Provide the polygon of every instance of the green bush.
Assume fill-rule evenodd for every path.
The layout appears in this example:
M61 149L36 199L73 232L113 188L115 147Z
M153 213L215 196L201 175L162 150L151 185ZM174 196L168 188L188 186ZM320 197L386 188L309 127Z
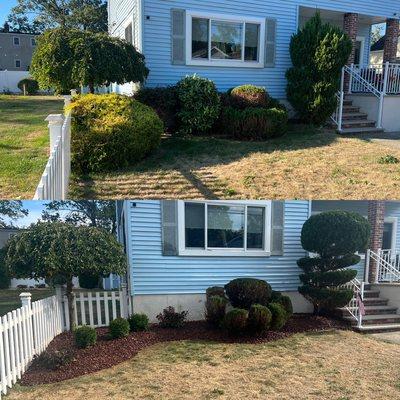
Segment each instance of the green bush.
M159 145L163 129L163 123L154 111L147 106L131 98L118 94L95 95L76 96L71 105L73 114L72 123L72 161L74 170L79 173L113 170L133 165L148 155Z
M130 327L129 323L126 319L122 318L116 318L110 322L109 327L110 336L115 339L125 337L129 335Z
M243 309L235 308L227 312L223 321L223 326L230 334L234 335L238 335L242 334L246 331L247 325L248 315L248 311Z
M288 318L286 312L284 308L281 304L277 303L271 303L267 306L271 313L272 317L270 327L271 330L280 330L286 323Z
M179 123L179 132L182 134L203 134L209 131L219 116L220 108L220 99L215 84L210 80L195 75L191 76L187 76L177 83L178 111L177 115Z
M76 328L73 333L74 333L74 337L76 346L79 348L86 348L95 344L96 344L97 338L97 334L95 329L89 326L83 326Z
M219 125L223 134L232 138L242 140L264 140L281 136L287 132L288 113L283 109L271 108L273 109L249 107L244 109L239 109L229 106L223 108L220 118Z
M278 302L278 303L282 305L282 306L285 310L287 318L288 320L293 314L293 306L290 297L283 294Z
M74 359L73 351L70 349L63 349L59 350L46 350L42 353L34 358L34 364L49 370L57 370L66 365L72 362Z
M148 315L136 313L132 315L128 318L128 322L130 327L130 331L135 332L143 331L147 331L149 327L149 320L147 316Z
M23 93L24 91L24 85L25 87L26 93L29 95L33 95L37 93L39 91L39 87L38 83L35 79L31 78L24 78L18 82L18 87Z
M79 275L79 286L82 288L86 289L90 289L99 288L100 276L97 274L83 273Z
M215 287L211 287L207 288L206 293L206 297L207 299L214 296L219 296L225 298L225 294L224 287L214 286Z
M265 108L268 106L269 98L268 94L264 88L253 85L248 84L233 88L229 93L231 100L231 104L238 108L243 109L250 107L256 107Z
M217 296L212 296L207 298L206 303L206 307L205 318L207 322L211 325L215 327L219 327L224 318L227 304L227 301L225 297Z
M249 331L256 334L260 334L266 332L269 328L271 323L272 315L271 311L265 306L259 304L255 304L250 307L248 318L248 327Z
M177 128L177 114L178 110L177 91L175 86L168 86L166 87L162 87L150 88L144 87L140 89L135 93L134 98L140 102L154 109L163 122L167 132L173 134Z
M155 317L159 320L159 325L164 328L180 328L183 326L188 314L188 312L186 311L176 312L174 308L175 307L170 306L166 308L165 308L162 313L159 314Z
M248 310L254 304L267 305L270 298L272 290L270 285L266 281L252 278L237 278L225 285L225 289L227 296L233 307L246 309Z
M0 289L7 289L10 287L11 281L11 276L10 278L9 272L6 266L5 260L6 252L6 248L1 248L0 251Z

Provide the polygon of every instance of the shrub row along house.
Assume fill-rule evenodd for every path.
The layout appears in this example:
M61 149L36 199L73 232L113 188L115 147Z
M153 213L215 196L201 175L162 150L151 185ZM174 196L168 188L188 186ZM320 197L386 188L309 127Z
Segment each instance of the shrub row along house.
M214 81L220 91L225 91L234 86L246 84L253 84L267 88L268 93L286 103L286 72L291 66L289 47L291 38L318 10L323 21L339 27L350 37L353 47L342 82L342 92L353 96L345 100L339 96L339 110L334 120L338 130L352 132L381 129L400 130L399 126L393 118L393 109L399 105L399 98L391 96L400 94L400 73L396 60L399 31L398 4L395 0L379 3L369 0L362 3L346 0L339 3L328 1L258 1L245 3L236 1L206 2L177 0L166 2L150 0L110 0L108 7L110 35L124 38L131 43L146 57L146 64L150 71L146 84L149 88L174 84L186 75L195 73ZM383 62L390 62L386 74L382 65L369 66L371 26L378 23L387 23ZM113 91L131 94L136 88L134 84L114 85Z
M270 283L273 289L289 296L295 313L313 313L313 306L298 292L300 269L296 262L307 254L302 245L301 234L303 224L311 215L331 210L353 211L367 218L371 225L371 239L367 250L360 250L361 261L352 268L357 270L357 277L347 285L354 291L355 297L345 309L340 311L360 329L366 331L374 329L400 329L400 316L397 310L400 305L400 267L399 263L400 239L398 220L400 209L400 202L332 201L144 201L118 201L118 237L125 247L129 263L128 283L134 313L146 313L153 322L161 309L172 305L178 310L188 310L190 320L204 319L205 290L212 286L223 286L232 279L245 277L262 279ZM365 306L365 316L359 303L360 298Z

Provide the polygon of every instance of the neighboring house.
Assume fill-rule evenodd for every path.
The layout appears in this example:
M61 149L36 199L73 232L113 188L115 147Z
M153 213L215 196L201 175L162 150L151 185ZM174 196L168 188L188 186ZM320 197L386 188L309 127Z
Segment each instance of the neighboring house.
M38 35L32 34L13 32L0 32L0 71L4 70L11 71L28 71L30 66L33 53L36 47L36 41Z
M384 36L371 46L370 55L370 63L373 65L381 64L383 63L384 53L384 48L386 37ZM397 47L397 60L396 60L400 65L400 40Z
M118 205L118 237L125 247L129 263L128 284L132 298L133 312L145 312L153 320L162 309L170 305L180 310L189 310L190 319L203 319L205 292L209 286L222 286L234 278L243 277L252 277L266 280L277 290L284 292L292 298L295 313L312 312L312 306L298 292L300 270L295 262L306 254L301 245L300 235L303 224L314 213L335 209L344 209L356 211L373 219L375 203L344 201L340 202L308 201L150 201L121 201ZM395 262L400 251L400 236L398 220L400 213L400 202L387 202L379 205L386 208L379 221L380 225L373 224L371 252L364 255L361 263L357 266L359 282L379 283L390 280L400 282L400 266L394 266L390 276L380 271L379 279L375 279L376 265L371 257L387 257L378 250L383 247L390 249ZM400 283L386 284L391 290L394 286L398 293L398 300L389 298L400 307ZM363 287L363 292L370 294L367 286ZM400 315L395 314L398 322L400 328ZM379 293L370 293L379 298ZM364 270L368 259L368 269Z

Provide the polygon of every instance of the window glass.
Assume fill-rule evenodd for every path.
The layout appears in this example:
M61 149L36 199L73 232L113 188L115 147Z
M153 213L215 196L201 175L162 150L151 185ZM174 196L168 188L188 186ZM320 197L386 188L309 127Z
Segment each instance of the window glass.
M265 219L263 207L247 207L247 249L264 249L264 223Z
M36 46L36 39L35 38L31 38L31 44L32 46Z
M242 46L243 24L241 23L221 21L211 21L211 59L223 59L242 60Z
M205 248L205 205L200 203L185 203L185 240L186 248Z
M21 67L21 63L20 60L15 60L15 66L16 68L20 68Z
M382 240L382 249L386 249L385 250L393 248L392 247L392 239L393 223L384 223L383 237Z
M244 248L244 207L242 206L208 205L208 213L207 218L208 230L207 234L208 246L210 248Z
M201 18L193 18L192 23L192 59L208 59L208 51L209 29L209 20Z
M20 43L20 39L18 37L14 37L13 39L14 45L19 45Z
M260 29L260 25L256 24L246 23L245 26L245 50L244 59L247 61L258 61L259 54L258 53L259 33Z

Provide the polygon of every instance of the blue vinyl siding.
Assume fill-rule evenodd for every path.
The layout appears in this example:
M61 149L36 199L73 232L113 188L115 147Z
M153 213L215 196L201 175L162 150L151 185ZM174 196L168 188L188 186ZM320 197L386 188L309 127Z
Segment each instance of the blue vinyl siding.
M138 201L133 209L128 203L129 250L131 266L131 280L134 294L166 294L189 293L204 293L207 287L214 285L222 285L234 278L248 276L267 280L275 290L296 291L299 283L298 277L300 272L296 263L297 259L306 255L300 244L300 235L302 226L309 215L309 201L287 201L285 205L284 256L258 257L207 257L163 256L161 248L161 210L159 201Z

